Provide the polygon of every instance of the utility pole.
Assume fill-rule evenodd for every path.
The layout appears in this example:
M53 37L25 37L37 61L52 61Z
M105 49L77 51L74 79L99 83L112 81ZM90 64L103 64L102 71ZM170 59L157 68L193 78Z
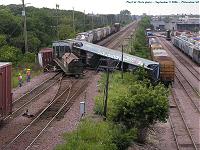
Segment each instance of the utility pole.
M107 114L107 106L108 92L109 78L109 68L107 68L107 76L106 83L105 96L104 110L104 112L103 113L106 120Z
M92 29L94 29L94 17L93 19L94 15L93 17L93 11L92 13Z
M122 56L121 61L122 61L121 64L121 76L123 80L123 55L124 51L123 53L124 49L123 44L122 46L122 54L121 58Z
M59 6L60 5L56 4L56 16L57 22L56 26L57 34L57 40L59 40L59 21L58 12Z
M86 30L86 20L85 9L84 12L84 33Z
M74 6L73 9L73 30L75 36L75 26L74 13Z
M22 0L22 4L23 8L22 15L24 18L24 31L23 29L24 36L24 40L25 44L24 42L25 46L24 49L25 47L25 53L29 52L28 51L27 37L27 29L26 22L26 18L25 5L24 0Z

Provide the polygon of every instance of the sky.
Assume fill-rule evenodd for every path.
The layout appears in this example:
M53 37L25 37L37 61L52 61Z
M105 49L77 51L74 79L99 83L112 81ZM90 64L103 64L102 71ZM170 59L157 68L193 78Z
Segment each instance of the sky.
M58 5L59 3L60 9L68 10L72 10L73 8L78 11L84 12L88 13L101 14L117 14L122 10L126 9L130 11L132 15L140 15L144 13L148 14L149 15L153 15L184 14L200 14L200 6L199 2L200 0L171 0L171 1L176 1L179 3L169 3L170 1L168 0L128 0L130 2L134 2L132 3L127 3L127 0L29 0L25 0L25 3L30 3L32 4L27 4L27 6L32 6L40 8L45 7L51 8L55 8L57 3ZM0 0L0 5L17 4L21 4L23 0ZM169 2L167 3L157 3L159 2ZM151 3L146 4L148 3L147 2L153 2ZM196 3L191 3L191 2L195 2Z

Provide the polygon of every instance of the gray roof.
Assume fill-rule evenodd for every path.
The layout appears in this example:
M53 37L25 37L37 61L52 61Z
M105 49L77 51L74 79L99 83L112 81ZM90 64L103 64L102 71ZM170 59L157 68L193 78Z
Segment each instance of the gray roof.
M123 54L119 51L111 49L94 44L83 41L72 40L74 41L72 42L82 43L82 46L75 45L74 47L87 51L93 53L110 58L121 61L122 55ZM143 66L143 64L145 68L150 69L152 69L147 66L149 65L156 64L154 65L159 65L159 63L146 59L135 56L125 53L123 58L124 62L135 66Z
M8 65L12 65L11 64L10 62L0 62L0 68Z

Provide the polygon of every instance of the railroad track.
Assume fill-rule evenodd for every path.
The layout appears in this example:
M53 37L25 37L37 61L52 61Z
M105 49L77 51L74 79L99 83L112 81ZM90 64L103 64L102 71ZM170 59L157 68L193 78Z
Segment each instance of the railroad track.
M61 77L59 72L58 74L57 74L50 78L46 80L36 87L30 91L23 95L17 99L13 101L12 106L13 104L13 110L11 114L4 118L4 121L9 121L7 120L12 119L16 117L21 114L24 109L22 108L24 108L29 104L34 101L40 96L43 94L54 85L58 82L60 77Z
M165 39L161 38L160 38L162 42L168 49L177 59L182 64L189 70L198 81L200 81L200 75L199 71L197 71L191 63L190 63L178 53L176 52L177 50L176 48L168 43L167 42Z
M132 28L136 26L137 22L133 22L133 23L123 28L123 29L116 33L110 36L106 39L102 41L97 43L99 45L107 47L114 48L118 47L120 44L120 40L126 36L128 31L128 33L130 33Z
M175 75L177 80L181 85L188 97L193 104L195 108L198 112L200 115L199 103L200 95L194 88L190 83L184 76L182 72L176 67L176 73Z
M90 72L85 79L74 80L70 82L68 80L68 85L63 79L60 83L60 87L56 95L46 108L25 127L18 135L14 137L12 141L7 144L3 149L16 149L14 150L20 149L18 150L25 149L29 149L31 146L45 130L55 119L59 119L60 118L68 111L78 95L84 91L88 84L91 76Z
M176 145L178 150L185 149L183 148L187 147L187 149L191 149L198 150L198 147L196 142L192 134L191 128L188 125L181 109L180 105L178 103L179 100L176 95L173 89L172 90L172 100L170 101L170 105L174 107L171 107L170 109L170 113L169 120L172 130ZM182 124L179 123L182 122Z

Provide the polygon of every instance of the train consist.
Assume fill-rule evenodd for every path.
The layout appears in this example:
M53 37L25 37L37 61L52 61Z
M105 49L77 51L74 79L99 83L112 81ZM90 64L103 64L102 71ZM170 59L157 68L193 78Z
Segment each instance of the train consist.
M200 37L196 36L198 37L189 37L185 35L181 35L177 36L174 36L172 39L172 41L173 45L177 47L178 48L188 56L195 62L199 65L200 65Z
M78 33L78 34L75 39L77 40L90 42L91 43L96 43L107 37L112 34L118 32L120 29L120 23L116 23L111 26L109 26L105 27L92 30L86 32Z
M57 69L60 68L66 73L64 74L71 75L79 76L82 74L83 70L83 64L83 60L79 60L80 56L85 55L83 54L75 54L75 52L72 52L72 43L68 42L66 41L68 40L62 40L58 41L54 41L52 45L52 49L46 48L42 49L38 54L38 59L40 64L45 70L49 70L49 66L54 65L52 66L56 66ZM86 41L92 43L96 43L100 41L114 33L118 32L120 29L120 23L116 23L111 26L104 27L81 33L78 33L75 39L76 40L82 41ZM53 61L55 62L53 65Z
M152 60L157 61L155 62L159 62L160 66L160 80L165 83L170 83L174 81L175 69L175 65L173 60L171 59L166 51L159 42L156 37L149 37L149 46L151 53Z

